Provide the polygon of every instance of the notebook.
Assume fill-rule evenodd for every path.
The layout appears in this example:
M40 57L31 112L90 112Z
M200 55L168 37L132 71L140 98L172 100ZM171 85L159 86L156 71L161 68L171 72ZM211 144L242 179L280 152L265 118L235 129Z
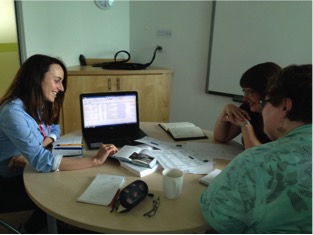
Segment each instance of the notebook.
M124 91L122 92L114 92L90 93L80 94L80 106L81 114L82 134L89 149L96 149L100 147L101 143L108 144L113 144L118 147L122 147L125 145L134 145L141 144L134 141L147 136L139 127L139 116L138 93L135 91Z

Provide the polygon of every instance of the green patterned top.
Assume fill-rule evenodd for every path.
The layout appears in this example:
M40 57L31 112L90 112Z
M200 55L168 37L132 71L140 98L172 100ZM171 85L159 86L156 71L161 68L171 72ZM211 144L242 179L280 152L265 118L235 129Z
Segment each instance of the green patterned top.
M208 224L219 233L308 233L312 233L312 124L299 127L275 141L248 149L240 154L224 168L224 169L201 195L200 202L200 206L204 217Z

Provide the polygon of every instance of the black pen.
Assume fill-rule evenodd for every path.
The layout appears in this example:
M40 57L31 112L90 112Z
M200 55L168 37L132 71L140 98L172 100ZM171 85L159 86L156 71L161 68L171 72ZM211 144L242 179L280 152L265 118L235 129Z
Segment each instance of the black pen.
M190 159L195 159L191 156L189 156Z

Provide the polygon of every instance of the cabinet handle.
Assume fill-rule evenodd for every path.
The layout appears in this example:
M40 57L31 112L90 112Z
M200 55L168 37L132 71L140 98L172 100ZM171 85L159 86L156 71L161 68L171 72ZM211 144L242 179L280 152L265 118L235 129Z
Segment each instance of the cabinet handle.
M108 81L108 90L111 91L111 78L109 78Z
M120 88L120 78L117 78L117 89L119 92Z

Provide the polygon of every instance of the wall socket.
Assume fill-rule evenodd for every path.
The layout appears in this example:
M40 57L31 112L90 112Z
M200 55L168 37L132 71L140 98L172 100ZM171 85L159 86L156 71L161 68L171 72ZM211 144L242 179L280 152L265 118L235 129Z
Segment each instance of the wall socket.
M172 30L164 29L158 29L156 32L156 36L159 38L166 38L170 39L172 36Z

